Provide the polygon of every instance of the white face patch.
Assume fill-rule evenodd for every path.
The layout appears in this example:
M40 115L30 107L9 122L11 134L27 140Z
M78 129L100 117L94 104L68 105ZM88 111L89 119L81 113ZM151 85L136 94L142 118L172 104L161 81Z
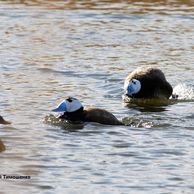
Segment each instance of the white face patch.
M69 98L65 100L66 106L66 112L73 112L79 110L82 106L81 102L77 99L75 98L69 97L71 98Z
M52 110L52 111L57 112L74 112L78 110L82 107L83 107L81 103L78 99L70 97L60 103L57 108Z
M130 96L132 96L132 95L137 93L139 92L141 88L141 84L139 80L133 79L129 81L127 80L125 81L124 86L125 93Z

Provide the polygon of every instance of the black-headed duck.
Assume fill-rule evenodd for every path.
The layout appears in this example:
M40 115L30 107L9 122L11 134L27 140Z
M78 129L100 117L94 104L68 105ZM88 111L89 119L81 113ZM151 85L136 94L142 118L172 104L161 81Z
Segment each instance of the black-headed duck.
M71 122L94 122L107 125L123 125L123 123L116 118L113 114L103 109L95 108L84 108L80 101L77 99L72 97L68 97L68 98L61 102L56 109L54 109L51 111L58 112L63 112L63 114L58 118L62 119L67 120Z

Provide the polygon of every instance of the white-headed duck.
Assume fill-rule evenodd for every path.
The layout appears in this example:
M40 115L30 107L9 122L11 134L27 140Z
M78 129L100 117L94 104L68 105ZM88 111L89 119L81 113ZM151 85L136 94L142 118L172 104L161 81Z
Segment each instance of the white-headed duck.
M51 111L58 112L63 112L63 114L58 118L62 119L67 120L71 122L94 122L107 125L123 125L123 123L116 118L113 114L103 109L95 108L91 108L85 109L81 103L78 99L71 97L69 97L63 101L59 104L57 108L56 108Z
M131 98L145 98L145 99L149 98L168 99L172 94L173 89L172 87L167 81L164 74L160 69L152 67L139 67L128 75L125 81L124 85L125 95Z

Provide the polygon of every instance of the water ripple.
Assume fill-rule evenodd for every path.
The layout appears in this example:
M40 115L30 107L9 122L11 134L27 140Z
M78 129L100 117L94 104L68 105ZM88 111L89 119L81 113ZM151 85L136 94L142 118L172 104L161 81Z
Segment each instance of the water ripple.
M0 1L0 57L1 61L0 72L1 89L0 98L1 115L13 123L9 126L0 126L0 138L6 149L0 153L1 175L31 175L31 180L0 180L1 192L8 193L64 193L118 193L193 193L193 165L194 131L193 92L194 80L193 76L194 46L193 2L184 0L166 1L113 1L109 0L103 1L58 1L32 0L20 1ZM162 69L173 87L179 86L179 100L153 104L135 102L124 104L122 100L124 78L133 70L141 65L145 66L151 65ZM43 122L54 106L67 96L74 96L80 99L85 106L89 106L103 108L113 113L125 122L126 126L105 126L94 123L88 123L69 130L72 126L63 123L63 127L58 123L52 123L52 119L47 123Z

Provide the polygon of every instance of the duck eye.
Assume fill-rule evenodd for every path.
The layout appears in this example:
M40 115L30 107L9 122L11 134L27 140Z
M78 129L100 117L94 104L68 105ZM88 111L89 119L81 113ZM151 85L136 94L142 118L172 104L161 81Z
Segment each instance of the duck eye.
M136 84L136 82L132 80L132 83L135 84Z
M70 96L69 98L67 98L68 103L69 102L72 102L72 100Z

